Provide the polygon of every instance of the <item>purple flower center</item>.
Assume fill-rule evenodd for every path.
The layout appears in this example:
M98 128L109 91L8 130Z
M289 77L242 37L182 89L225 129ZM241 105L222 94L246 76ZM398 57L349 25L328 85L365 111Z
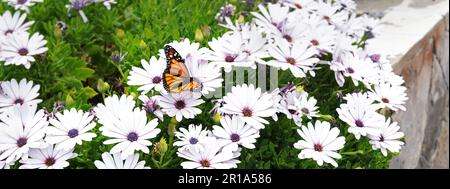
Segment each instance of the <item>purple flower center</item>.
M211 165L209 160L201 160L200 163L202 167L210 167L210 165Z
M46 166L51 166L55 164L56 160L52 157L47 157L49 158L46 158L44 163L45 163Z
M179 100L177 101L176 101L174 105L176 109L180 110L185 108L186 106L185 102L183 100Z
M159 107L157 103L155 102L157 101L149 100L144 104L144 110L149 113L152 113Z
M71 129L70 131L69 129L68 135L70 138L74 138L78 136L79 134L78 130L76 129Z
M384 142L384 140L385 140L383 135L380 135L379 140L380 142Z
M314 39L310 41L313 46L318 46L320 44L318 40Z
M4 35L12 34L14 31L15 30L10 29L6 31L5 30Z
M27 144L27 138L21 137L23 138L19 138L17 141L17 145L19 148Z
M383 103L389 103L390 102L389 99L385 98L383 98L381 99Z
M87 6L90 0L76 0L72 2L72 8L77 11L81 10L82 9Z
M286 62L292 65L295 65L296 64L296 60L294 58L288 57L287 59L286 57Z
M29 0L17 0L17 4L24 4Z
M127 139L132 142L137 141L138 140L138 136L137 133L133 132L132 132L127 135Z
M22 56L24 56L28 55L29 52L28 49L24 48L22 48L18 50L18 54Z
M287 35L283 35L284 40L285 38L290 44L293 40L293 39L290 35L285 34Z
M232 142L236 142L240 141L240 136L237 134L233 134L235 133L231 134L230 138Z
M292 109L288 109L288 112L291 114L296 114L298 112L296 110Z
M232 62L234 62L236 57L231 55L227 55L225 58L225 61L229 63Z
M323 150L323 146L320 144L315 144L314 146L314 150L320 152L324 151Z
M354 69L349 67L350 68L346 68L346 72L351 74L355 73Z
M234 13L234 7L231 5L227 5L223 7L222 8L220 15L224 17L231 17Z
M372 61L373 62L378 63L380 59L380 55L378 54L374 54L370 56L370 58Z
M157 84L161 82L162 80L162 78L158 76L157 76L152 79L152 83Z
M302 108L301 111L306 114L309 114L309 110L306 108Z
M364 123L360 120L356 120L355 123L357 127L364 127Z
M253 113L251 109L247 107L245 107L242 111L243 115L246 117L251 117Z
M193 137L192 136L189 140L189 143L193 145L198 143L198 139Z
M324 16L323 19L327 21L329 24L331 20L331 18L329 16Z
M16 99L16 101L15 99L14 104L18 104L23 105L24 104L24 100L20 98Z
M295 7L298 9L302 9L303 7L301 4L297 3L295 3Z

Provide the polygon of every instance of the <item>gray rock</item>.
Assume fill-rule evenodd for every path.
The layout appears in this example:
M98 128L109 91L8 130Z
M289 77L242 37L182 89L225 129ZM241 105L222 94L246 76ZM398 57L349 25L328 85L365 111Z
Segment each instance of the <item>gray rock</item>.
M405 112L400 112L393 117L399 122L406 136L406 144L399 156L395 157L391 163L391 168L449 168L449 154L448 150L449 146L448 130L449 124L449 96L448 92L449 56L448 45L449 41L448 20L448 14L431 31L394 65L395 71L404 77L408 88L408 92L409 100L406 105L409 111Z

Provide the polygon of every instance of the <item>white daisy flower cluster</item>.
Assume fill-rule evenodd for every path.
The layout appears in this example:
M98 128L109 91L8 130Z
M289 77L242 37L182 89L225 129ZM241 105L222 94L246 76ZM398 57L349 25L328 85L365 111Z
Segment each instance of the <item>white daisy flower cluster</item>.
M39 85L33 85L33 82L28 82L23 78L19 83L15 79L2 83L1 87L2 91L0 95L1 106L0 121L0 168L8 168L20 161L19 169L61 169L69 166L68 160L77 156L77 154L73 153L75 145L91 139L96 135L88 132L93 127L90 123L92 118L80 111L73 110L64 112L63 114L58 113L55 119L49 117L44 110L36 108L42 100L36 99L38 97Z
M259 11L251 14L255 17L250 23L242 22L233 23L229 18L224 26L231 30L222 36L209 42L211 49L207 57L212 63L224 68L228 73L234 67L244 67L255 68L258 63L290 71L294 77L303 78L310 76L315 77L315 72L321 64L329 65L330 69L335 72L336 80L339 86L343 87L347 77L357 86L362 83L368 92L361 94L350 94L345 97L347 104L343 104L337 111L341 120L350 125L349 132L354 134L358 140L361 136L368 136L374 149L379 149L387 156L386 149L393 152L398 152L403 142L399 141L402 135L396 122L392 123L378 112L387 109L394 111L407 109L403 106L407 98L403 79L394 73L390 63L382 56L365 50L363 46L379 33L378 20L367 15L356 15L356 3L350 0L325 1L309 0L285 0L277 3L262 4L258 6ZM317 100L305 91L297 89L291 85L287 87L273 91L271 101L258 101L260 93L250 93L239 86L234 87L231 92L216 104L216 112L225 115L238 116L248 124L254 126L258 129L264 128L263 124L269 123L261 117L272 117L277 120L278 116L266 108L275 108L275 112L285 114L288 119L292 119L300 127L304 127L302 121L320 117ZM300 130L301 135L305 142L324 146L329 143L323 143L326 138L327 132L339 130L334 128L330 130L329 123L316 122L315 127L309 122L307 130ZM312 158L322 165L324 161L337 167L337 162L329 158L341 158L337 154L319 151L322 155L309 155L307 144L294 146L302 150L299 159ZM333 151L341 149L346 141L339 138L338 145L332 147ZM311 138L306 137L308 132L319 136ZM337 140L337 134L328 140ZM247 104L254 104L253 108ZM318 127L327 128L322 130ZM320 139L322 133L324 138Z
M204 87L201 93L184 92L167 94L162 85L163 74L165 67L164 51L160 50L160 58L151 57L149 62L141 60L142 68L134 67L130 73L128 84L139 86L138 90L146 94L160 93L151 97L142 97L144 104L149 103L150 114L157 111L161 120L161 112L180 121L184 118L191 119L202 112L197 106L205 102L200 97L222 86L220 75L220 67L227 72L240 67L256 69L258 63L290 71L296 78L316 77L315 72L321 64L326 65L335 73L337 83L342 87L347 76L357 87L361 82L368 92L363 94L352 94L366 97L367 101L345 97L349 101L337 110L341 119L350 125L349 132L355 134L356 138L363 136L378 138L378 142L371 141L375 149L381 149L386 156L386 149L398 153L401 135L396 133L398 129L381 129L387 120L379 112L381 108L388 108L395 111L399 109L405 110L403 105L407 99L403 79L394 73L389 63L380 55L367 52L364 48L369 36L374 36L378 33L377 20L366 15L356 15L356 3L350 0L325 1L307 0L287 0L258 6L259 11L251 13L254 18L251 22L232 21L229 15L221 17L222 25L230 30L223 35L208 42L209 48L200 48L197 43L191 43L187 40L170 43L184 59L192 77L199 78ZM213 161L214 157L206 157L204 153L216 148L222 153L229 151L227 157L234 157L230 154L239 154L240 147L253 148L259 133L269 122L266 118L277 120L280 113L291 119L302 129L298 131L303 140L293 146L302 150L299 159L310 158L316 160L320 166L325 162L337 166L336 160L342 157L336 152L344 147L345 139L338 136L339 129L330 127L330 123L317 121L313 126L312 121L321 117L316 99L305 91L290 84L284 88L267 93L251 84L233 86L231 91L221 99L217 99L212 112L222 116L220 120L221 126L214 126L213 130L203 129L201 125L190 125L188 129L181 128L177 135L179 140L174 144L179 147L179 156L189 160L182 165L186 168L214 168ZM232 12L232 6L226 5L221 10L220 15ZM350 118L344 119L345 111L364 111L358 114L348 113ZM365 125L362 129L355 124L357 118ZM385 135L393 135L396 137L384 139ZM218 148L212 140L222 144ZM381 136L381 131L389 133ZM200 73L207 73L202 78ZM358 118L350 116L363 116ZM232 165L226 163L225 167ZM229 162L225 157L224 161Z
M90 5L94 3L101 3L109 10L110 10L112 5L115 4L117 4L116 0L69 0L69 4L65 5L68 10L72 10L76 12L80 15L84 23L88 22L88 19L86 15L83 10L85 8Z
M184 169L222 169L237 168L242 149L255 149L261 130L272 126L270 120L276 121L283 115L295 123L300 140L292 145L299 150L298 159L313 159L320 167L326 163L338 168L337 160L342 158L340 153L346 142L346 136L340 136L343 127L357 139L367 137L374 150L379 149L385 157L390 152L398 153L404 144L401 140L404 136L398 124L389 117L391 111L405 110L407 97L403 79L394 73L390 64L383 56L365 50L364 46L369 38L377 35L377 20L366 15L356 15L356 3L351 0L284 0L279 2L258 5L258 12L251 12L252 20L248 22L230 20L235 11L231 4L222 8L216 19L230 31L217 38L212 39L205 48L187 39L172 42L156 56L140 61L140 65L132 67L128 74L127 84L135 87L140 94L135 96L128 93L104 97L103 103L95 105L92 111L86 112L74 108L50 113L37 109L42 100L38 99L40 86L24 79L0 82L0 168L9 168L18 164L20 168L64 168L69 166L69 160L75 158L77 146L101 136L109 152L103 152L101 159L92 163L99 169L150 169L140 157L148 155L154 140L161 131L158 127L166 115L171 118L171 124L180 123L172 146L178 147L177 156L186 160L180 164ZM307 80L311 77L319 77L317 69L326 69L335 75L337 86L353 85L361 91L344 95L345 102L336 109L336 114L346 126L338 125L336 121L324 120L317 99L310 93L292 83L269 92L252 84L237 84L220 99L208 99L213 92L221 91L223 86L222 71L229 72L237 68L256 69L258 65L270 66L290 73L298 80ZM31 36L27 31L33 22L25 22L26 14L5 12L0 19L0 40L0 60L8 64L23 65L29 69L34 56L45 52L46 41L37 32ZM88 19L82 10L93 3L102 3L109 9L116 0L70 0L69 9L78 12L86 23ZM182 76L183 81L197 82L200 90L187 90L171 91L167 80ZM211 101L215 103L211 112L218 125L207 123L183 124L200 116ZM169 45L178 52L183 64L174 65L172 54L166 55Z
M381 103L378 103L372 98L368 96L373 93L369 91L369 94L365 93L354 93L346 95L344 98L347 102L341 105L337 110L340 119L350 126L347 132L354 134L355 138L359 140L362 136L366 136L370 139L373 149L380 149L384 156L387 156L387 150L397 153L401 150L401 146L405 144L400 139L404 137L403 133L398 131L400 128L397 122L392 122L390 118L386 119L384 115L380 114Z
M208 49L200 47L200 43L191 43L189 39L185 39L181 41L175 41L168 44L178 51L181 57L185 60L185 64L189 73L192 78L196 78L202 85L201 91L197 92L188 91L177 93L169 93L164 89L163 82L163 74L166 68L166 57L163 49L159 50L160 54L159 58L152 56L149 61L141 60L141 67L133 67L129 74L128 80L128 84L132 86L139 86L138 91L141 91L141 97L139 97L144 105L144 109L149 113L154 115L162 120L164 114L174 118L179 122L185 119L192 119L202 111L197 107L205 102L201 97L209 94L222 86L223 80L220 68L210 63L205 59L205 55Z
M21 65L28 69L31 67L31 63L36 61L35 56L45 53L48 49L44 46L48 43L47 42L42 35L37 32L33 33L29 33L28 31L34 22L35 21L26 21L27 13L21 14L20 12L16 12L13 14L9 11L5 11L0 17L0 63L4 61L4 65ZM33 1L25 1L31 3L35 1Z
M93 130L97 125L97 120L101 125L100 130L102 135L109 138L103 144L114 144L109 153L105 152L102 156L103 161L96 161L95 164L99 169L108 168L140 169L149 167L144 166L145 162L138 162L138 154L134 151L141 151L149 154L149 147L153 144L148 140L155 137L161 131L157 128L158 122L157 118L147 122L147 112L136 107L132 97L124 95L120 97L116 96L106 98L104 104L97 105L94 109L95 115L89 112L73 109L57 112L47 113L42 109L38 111L37 106L42 101L38 98L40 85L33 85L33 81L27 82L26 78L18 82L13 78L12 81L1 82L0 105L0 168L7 168L19 162L19 168L28 169L40 168L45 169L61 169L69 166L68 160L78 156L74 151L76 146L89 141L98 136Z

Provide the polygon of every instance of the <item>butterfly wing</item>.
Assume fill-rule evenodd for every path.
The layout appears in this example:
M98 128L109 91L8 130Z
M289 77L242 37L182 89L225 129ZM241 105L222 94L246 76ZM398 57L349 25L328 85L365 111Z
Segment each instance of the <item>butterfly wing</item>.
M187 90L194 91L201 90L202 86L200 82L190 76L189 71L186 66L183 59L179 54L174 48L170 46L165 46L165 52L167 60L167 67L163 74L163 81L164 87L168 92L172 92L176 93Z

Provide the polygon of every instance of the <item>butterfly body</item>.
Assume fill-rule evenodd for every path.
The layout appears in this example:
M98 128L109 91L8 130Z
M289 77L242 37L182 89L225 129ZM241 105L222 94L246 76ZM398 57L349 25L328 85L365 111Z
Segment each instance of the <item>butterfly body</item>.
M186 65L184 60L176 50L172 47L168 45L164 48L167 61L167 66L163 74L163 84L166 91L170 93L178 93L183 91L187 91L198 92L202 90L202 85L200 81L196 78L192 77Z

